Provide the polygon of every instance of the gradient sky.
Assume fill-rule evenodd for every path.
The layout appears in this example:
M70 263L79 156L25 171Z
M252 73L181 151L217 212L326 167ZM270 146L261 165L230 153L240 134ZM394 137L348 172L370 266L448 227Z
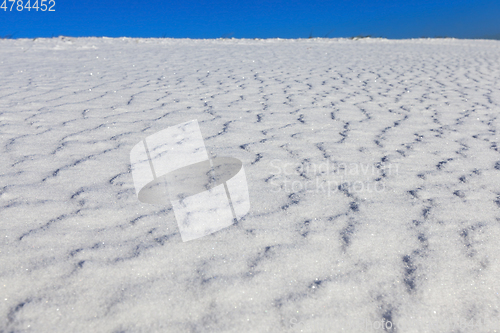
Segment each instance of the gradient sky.
M330 1L313 0L309 1L263 1L189 0L165 1L55 0L55 12L44 12L24 9L19 13L14 6L13 11L9 11L11 3L7 1L7 12L0 8L0 37L11 35L15 38L51 37L60 35L77 37L81 36L207 38L231 37L238 38L267 38L348 37L363 35L391 38L411 38L444 36L462 38L500 37L500 0L370 0Z

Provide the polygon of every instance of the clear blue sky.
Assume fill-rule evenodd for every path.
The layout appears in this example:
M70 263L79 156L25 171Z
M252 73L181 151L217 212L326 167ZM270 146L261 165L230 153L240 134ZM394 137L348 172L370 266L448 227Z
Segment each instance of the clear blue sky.
M251 1L193 0L162 1L55 0L54 12L17 9L15 4L10 12L12 2L6 1L7 11L0 9L0 36L12 35L16 38L26 38L59 36L158 37L191 38L215 38L224 37L247 38L296 38L319 37L348 37L360 35L368 35L392 38L408 38L445 36L461 38L473 38L500 35L500 0L370 0L330 1L313 0L269 1L255 0ZM50 6L54 3L43 2Z

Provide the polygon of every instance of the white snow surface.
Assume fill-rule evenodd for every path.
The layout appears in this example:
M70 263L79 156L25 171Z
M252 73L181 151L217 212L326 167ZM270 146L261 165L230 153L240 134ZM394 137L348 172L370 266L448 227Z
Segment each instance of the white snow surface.
M453 332L495 332L500 329L500 145L500 41L437 39L397 40L374 39L214 40L63 38L0 40L0 332ZM172 207L138 202L130 169L130 149L144 138L166 128L197 118L210 157L230 156L243 161L250 194L251 210L240 222L200 239L182 243Z

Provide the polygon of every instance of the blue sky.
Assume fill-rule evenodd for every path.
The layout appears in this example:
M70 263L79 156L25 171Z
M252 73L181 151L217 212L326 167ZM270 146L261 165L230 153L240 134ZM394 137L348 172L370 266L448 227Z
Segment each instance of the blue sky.
M10 35L16 38L26 38L59 36L158 37L191 38L216 38L223 37L246 38L284 38L331 37L348 37L362 35L369 35L390 38L408 38L444 36L460 38L476 38L500 35L500 0L413 0L399 1L395 0L305 1L296 0L288 1L225 1L217 0L139 1L55 0L54 12L29 10L17 11L16 6L10 11L11 2L7 1L7 12L0 8L0 37Z

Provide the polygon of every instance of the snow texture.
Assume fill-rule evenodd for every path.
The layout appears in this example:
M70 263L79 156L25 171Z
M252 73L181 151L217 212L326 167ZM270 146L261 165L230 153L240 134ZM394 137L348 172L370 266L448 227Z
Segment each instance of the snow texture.
M459 332L491 332L500 329L499 260L500 218L500 43L496 41L436 39L394 41L381 39L219 40L58 38L0 40L0 332ZM251 212L236 224L199 239L182 243L172 207L144 204L137 200L128 154L139 141L162 130L197 118L209 158L228 156L243 161L250 196Z

